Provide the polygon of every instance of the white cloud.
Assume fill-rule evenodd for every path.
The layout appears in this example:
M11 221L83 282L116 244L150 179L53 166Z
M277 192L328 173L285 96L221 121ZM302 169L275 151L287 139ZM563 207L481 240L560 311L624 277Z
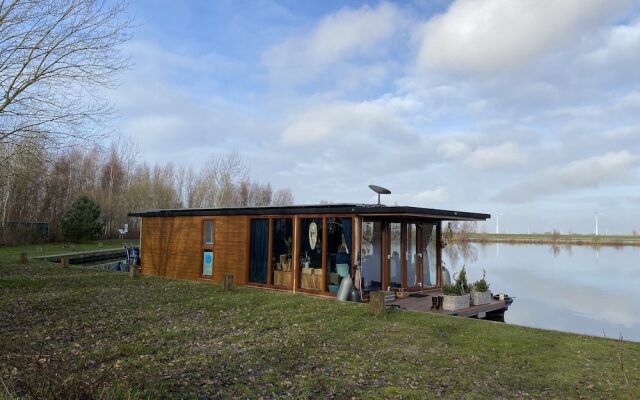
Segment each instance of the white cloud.
M379 104L371 102L349 103L343 101L324 105L316 106L309 110L295 115L283 133L283 141L288 144L300 144L316 142L336 137L342 137L355 135L373 138L400 132L404 129L400 121Z
M383 197L383 201L388 204L396 203L400 205L420 206L427 207L433 207L436 205L446 202L449 198L449 191L444 187L439 186L433 189L425 190L420 192L394 193L387 197Z
M451 141L448 141L441 144L437 147L437 152L446 159L454 159L464 157L470 153L470 149L468 145L460 141L455 140Z
M436 203L441 203L447 200L449 196L447 189L442 187L435 188L437 189L423 191L414 196L415 203L423 204Z
M307 34L289 38L267 50L263 55L263 62L269 69L273 79L280 83L298 83L314 77L334 64L360 56L366 56L374 53L381 54L381 45L393 35L400 22L401 18L399 11L393 4L381 3L376 9L365 6L358 9L344 8L336 13L325 17Z
M455 139L442 142L437 148L437 153L446 160L453 161L461 160L467 165L479 169L492 169L525 164L528 158L525 152L519 144L512 142L507 142L490 146L479 146L475 148L460 140Z
M640 20L633 23L614 26L609 29L604 33L603 44L597 48L581 56L580 60L599 68L607 67L613 64L627 63L638 59L640 51Z
M603 155L577 160L560 167L550 168L523 182L502 191L499 197L512 202L525 202L544 195L564 193L577 189L596 188L605 185L611 185L623 182L630 182L635 179L632 171L640 162L640 157L625 150L616 152L609 152Z
M418 62L420 68L428 69L433 67L444 70L451 70L477 74L488 74L508 70L528 63L576 38L584 31L606 21L628 4L628 0L595 0L591 1L575 0L458 0L451 5L446 13L433 18L424 25L421 32L422 42Z
M527 159L526 153L523 150L517 143L506 142L495 146L485 146L477 148L467 159L466 163L471 166L477 168L484 169L505 167L517 165L525 163Z

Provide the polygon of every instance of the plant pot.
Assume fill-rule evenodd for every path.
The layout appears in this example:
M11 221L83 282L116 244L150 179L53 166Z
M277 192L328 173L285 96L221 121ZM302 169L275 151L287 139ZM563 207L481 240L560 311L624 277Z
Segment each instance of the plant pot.
M442 306L443 310L452 311L469 308L470 304L470 294L464 294L466 295L459 296L443 295L443 302Z
M490 303L492 299L491 293L490 291L486 291L484 292L471 292L470 304L473 306L474 305L479 305L488 304Z

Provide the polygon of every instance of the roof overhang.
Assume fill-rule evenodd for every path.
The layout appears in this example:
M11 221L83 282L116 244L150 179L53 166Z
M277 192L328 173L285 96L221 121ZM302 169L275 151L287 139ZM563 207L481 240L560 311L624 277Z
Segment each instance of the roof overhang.
M365 217L399 217L444 220L477 221L482 221L492 218L490 214L437 209L403 206L393 206L358 204L328 204L326 205L305 205L261 207L177 209L170 209L150 210L142 212L131 212L127 216L136 217L165 217L198 216L232 216L279 215L332 214L352 214Z

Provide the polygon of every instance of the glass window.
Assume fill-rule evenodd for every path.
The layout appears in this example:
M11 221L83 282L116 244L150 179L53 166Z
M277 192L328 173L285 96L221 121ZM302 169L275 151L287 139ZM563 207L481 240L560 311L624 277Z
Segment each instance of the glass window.
M268 274L268 263L269 257L268 253L269 235L269 219L251 219L250 246L250 251L249 282L263 284L267 284Z
M402 237L401 233L402 223L389 223L390 235L390 256L389 260L390 276L390 284L391 288L399 288L403 286L403 273L401 253Z
M289 218L272 219L272 266L273 274L272 281L274 285L290 287L292 282L292 232L292 220Z
M351 265L352 227L352 218L329 218L327 221L327 258L328 266L326 291L333 293L337 293L341 280L352 273Z
M436 257L436 224L423 224L422 226L423 264L423 287L431 287L436 286L437 282Z
M206 277L211 277L213 273L213 252L211 251L204 251L203 254L203 260L202 275Z
M410 223L406 225L407 227L407 252L406 256L407 270L407 287L414 287L418 285L418 269L416 264L417 262L417 227L415 223Z
M214 240L214 222L212 221L204 221L204 230L203 239L204 237L203 244L205 245L209 245L213 244Z
M300 287L306 289L311 289L320 290L323 284L322 267L322 239L323 219L319 218L304 218L300 220L301 228L301 235L299 243L300 264L301 272Z
M361 269L361 281L359 285L364 293L380 290L382 289L381 282L381 223L378 221L363 221L362 226L362 234L361 249L359 257Z

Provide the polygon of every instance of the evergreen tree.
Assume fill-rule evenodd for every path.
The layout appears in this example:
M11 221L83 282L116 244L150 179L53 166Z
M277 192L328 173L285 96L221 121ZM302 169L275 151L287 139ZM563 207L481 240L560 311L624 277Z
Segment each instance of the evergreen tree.
M64 215L62 223L63 234L66 239L77 243L84 239L94 239L102 232L104 225L101 216L101 210L99 205L93 200L86 195L82 195L74 201L71 207Z

